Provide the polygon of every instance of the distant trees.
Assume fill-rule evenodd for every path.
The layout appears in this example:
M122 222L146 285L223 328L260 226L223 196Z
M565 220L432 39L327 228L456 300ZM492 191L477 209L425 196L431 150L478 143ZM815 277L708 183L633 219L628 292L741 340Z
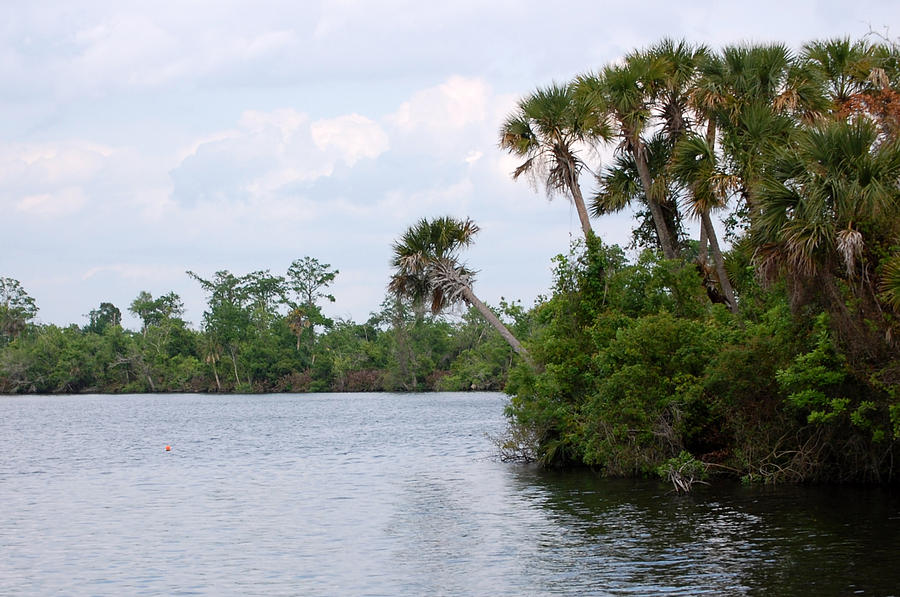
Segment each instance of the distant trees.
M29 296L18 280L0 276L0 343L4 344L21 335L28 323L36 316L38 309L33 298Z
M314 258L307 256L293 262L288 269L286 286L290 293L286 301L288 308L288 325L297 338L297 350L301 349L301 338L306 334L313 343L315 336L315 326L331 325L331 321L323 315L318 302L323 299L334 303L335 297L326 290L334 281L340 271L332 270L330 264L324 264Z

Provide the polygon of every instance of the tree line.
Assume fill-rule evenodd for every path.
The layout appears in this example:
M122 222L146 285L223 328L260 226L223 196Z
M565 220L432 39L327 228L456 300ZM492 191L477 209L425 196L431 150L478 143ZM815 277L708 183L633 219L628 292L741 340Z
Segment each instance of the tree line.
M184 304L174 291L155 297L147 291L140 292L127 309L142 322L139 330L123 329L121 309L106 301L88 313L85 325L56 326L35 324L38 307L18 281L0 277L0 393L279 392L357 391L501 390L513 358L501 338L488 333L487 325L474 314L462 311L449 316L435 315L389 295L365 323L326 317L322 311L323 302L336 300L329 290L339 271L312 257L294 261L283 276L265 270L238 275L224 269L209 277L187 272L207 294L207 305L197 330L184 319ZM523 307L503 302L499 308L512 327L524 334L527 318Z

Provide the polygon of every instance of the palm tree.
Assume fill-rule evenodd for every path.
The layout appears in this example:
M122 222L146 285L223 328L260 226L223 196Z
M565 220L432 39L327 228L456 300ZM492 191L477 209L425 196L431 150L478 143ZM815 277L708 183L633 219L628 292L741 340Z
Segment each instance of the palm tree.
M647 203L644 189L634 156L629 153L618 152L612 163L597 177L599 188L592 200L591 208L593 215L597 217L622 210L636 202ZM664 133L659 132L644 143L644 153L646 166L651 180L650 197L668 197L671 192L671 181L668 175L667 168L671 152L670 144ZM680 224L674 219L678 213L664 212L667 229L677 230Z
M710 98L707 118L714 120L719 134L721 149L730 172L739 183L739 191L748 212L755 210L753 193L769 162L769 154L777 147L786 144L799 123L814 123L827 109L828 103L822 91L821 78L807 63L797 60L783 44L750 46L728 46L722 52L719 64L711 67L714 84L724 97Z
M684 42L665 40L651 50L664 63L661 95L662 101L659 110L664 122L663 131L672 146L667 167L671 174L688 191L685 200L689 213L700 219L700 233L699 262L705 273L708 267L708 252L712 253L716 277L725 300L734 313L737 308L734 292L724 266L724 260L710 215L711 210L724 207L735 179L719 170L715 151L717 134L717 116L723 112L732 96L729 92L725 61L703 46L693 47ZM705 129L703 138L694 131L692 125Z
M656 107L659 118L662 122L664 135L673 143L690 131L692 123L690 116L691 101L700 66L709 60L710 52L705 46L694 46L683 40L664 39L647 52L660 64L659 77L655 84Z
M866 248L864 229L878 230L877 220L885 218L893 229L897 227L896 213L900 213L897 184L900 177L900 143L877 145L877 132L873 123L864 117L848 123L842 121L823 124L803 130L796 137L795 143L778 154L770 175L760 186L760 208L755 227L759 246L780 249L774 255L796 274L814 276L824 268L843 267L843 276L850 278L862 275L865 264L859 260Z
M689 191L688 205L693 214L701 220L701 237L707 240L712 253L716 273L722 293L732 312L737 312L737 306L733 290L725 268L724 259L710 215L711 211L725 206L728 197L735 184L734 178L720 171L713 146L704 138L698 135L693 134L686 136L676 145L671 164L672 172ZM704 255L706 249L701 242L701 263L706 266Z
M892 307L894 296L892 292L896 263L890 255L900 232L900 193L896 182L900 179L900 142L879 143L877 129L871 120L861 117L850 122L832 121L805 128L796 135L792 144L779 152L758 190L759 208L753 219L752 238L763 273L784 276L794 288L808 292L814 289L852 344L850 350L869 355L883 341L891 325L883 318L884 306ZM848 310L846 292L852 293L856 308ZM880 332L872 335L872 322L879 322ZM876 302L879 288L883 305Z
M470 219L458 220L448 216L430 220L424 218L406 230L393 247L394 256L391 263L395 271L389 283L389 290L399 297L408 298L419 304L429 301L432 313L437 313L454 304L461 302L474 306L479 312L526 362L532 364L527 351L499 319L472 291L474 273L458 260L458 251L472 244L474 236L480 228Z
M539 88L530 95L520 100L516 109L506 120L500 130L500 147L512 154L526 159L513 173L514 180L525 173L542 179L549 197L560 191L567 194L574 203L586 241L594 235L579 183L579 176L585 165L578 153L580 144L587 144L598 139L608 139L611 133L605 125L606 121L594 119L589 106L577 99L570 87L553 84L544 88Z
M665 259L675 259L678 255L675 230L667 221L662 207L669 201L667 197L653 191L659 189L659 184L655 187L649 164L647 147L643 135L649 127L655 90L663 79L663 61L656 56L646 53L637 53L627 56L623 65L607 65L600 75L590 73L578 76L574 84L575 97L592 107L595 122L613 122L619 139L618 152L628 154L633 161L658 237Z
M832 114L843 114L854 96L869 87L869 77L874 66L873 48L864 41L851 42L850 38L846 37L806 43L803 48L802 58L810 67L820 75L831 104Z
M707 243L712 253L716 276L723 296L732 312L738 312L733 289L727 275L720 246L709 212L725 206L733 179L721 173L717 168L715 152L716 128L714 110L723 100L722 92L721 63L705 46L692 46L684 41L677 42L666 39L649 50L663 65L658 101L660 115L663 122L663 132L672 147L669 167L676 178L682 182L688 193L685 201L691 214L700 219L700 262L705 271L707 266L706 253ZM705 139L690 131L693 123L689 115L693 115L698 125L706 122Z

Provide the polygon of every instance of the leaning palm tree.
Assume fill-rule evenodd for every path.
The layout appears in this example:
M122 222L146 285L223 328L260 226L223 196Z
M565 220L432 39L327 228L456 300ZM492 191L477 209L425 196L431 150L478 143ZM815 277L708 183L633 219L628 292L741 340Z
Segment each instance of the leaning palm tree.
M500 127L500 148L526 160L513 173L514 180L525 173L542 179L549 197L560 191L570 197L577 211L585 238L589 240L593 233L579 183L579 176L585 165L579 154L579 145L587 144L598 139L608 139L611 133L603 120L592 119L592 112L587 105L576 98L570 87L553 84L545 88L539 88L519 102L516 109Z
M399 297L408 298L419 304L429 301L432 313L437 313L454 304L462 302L474 306L485 319L493 326L518 354L531 364L527 351L499 319L472 291L474 273L459 261L458 252L471 244L479 228L471 219L459 220L448 216L429 220L425 218L407 229L393 247L394 254L391 264L395 271L389 283L389 290Z

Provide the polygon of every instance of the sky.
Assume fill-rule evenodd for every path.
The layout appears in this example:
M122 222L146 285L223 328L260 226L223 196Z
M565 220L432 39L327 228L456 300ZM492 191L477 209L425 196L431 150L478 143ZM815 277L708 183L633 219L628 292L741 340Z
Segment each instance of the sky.
M670 36L717 47L735 43L781 41L796 49L808 40L839 36L861 37L872 29L894 38L900 30L896 1L618 2L576 0L558 3L519 1L328 0L184 1L6 0L0 10L0 276L18 279L37 303L40 323L84 325L89 311L108 301L121 308L127 328L139 325L126 309L139 292L180 294L186 306L185 319L200 325L206 298L186 269L208 278L221 269L240 275L266 269L282 276L293 261L308 255L340 271L331 289L337 301L324 309L329 316L365 321L385 297L392 241L421 217L471 217L481 228L475 243L462 257L479 274L473 289L488 304L512 298L529 306L551 286L551 260L582 234L576 213L564 196L548 200L543 191L510 176L518 162L497 148L498 128L520 98L541 85L568 80ZM628 244L632 221L624 214L594 220L594 230L607 242ZM600 154L584 156L594 171L603 166ZM585 194L592 192L590 177L582 178Z

